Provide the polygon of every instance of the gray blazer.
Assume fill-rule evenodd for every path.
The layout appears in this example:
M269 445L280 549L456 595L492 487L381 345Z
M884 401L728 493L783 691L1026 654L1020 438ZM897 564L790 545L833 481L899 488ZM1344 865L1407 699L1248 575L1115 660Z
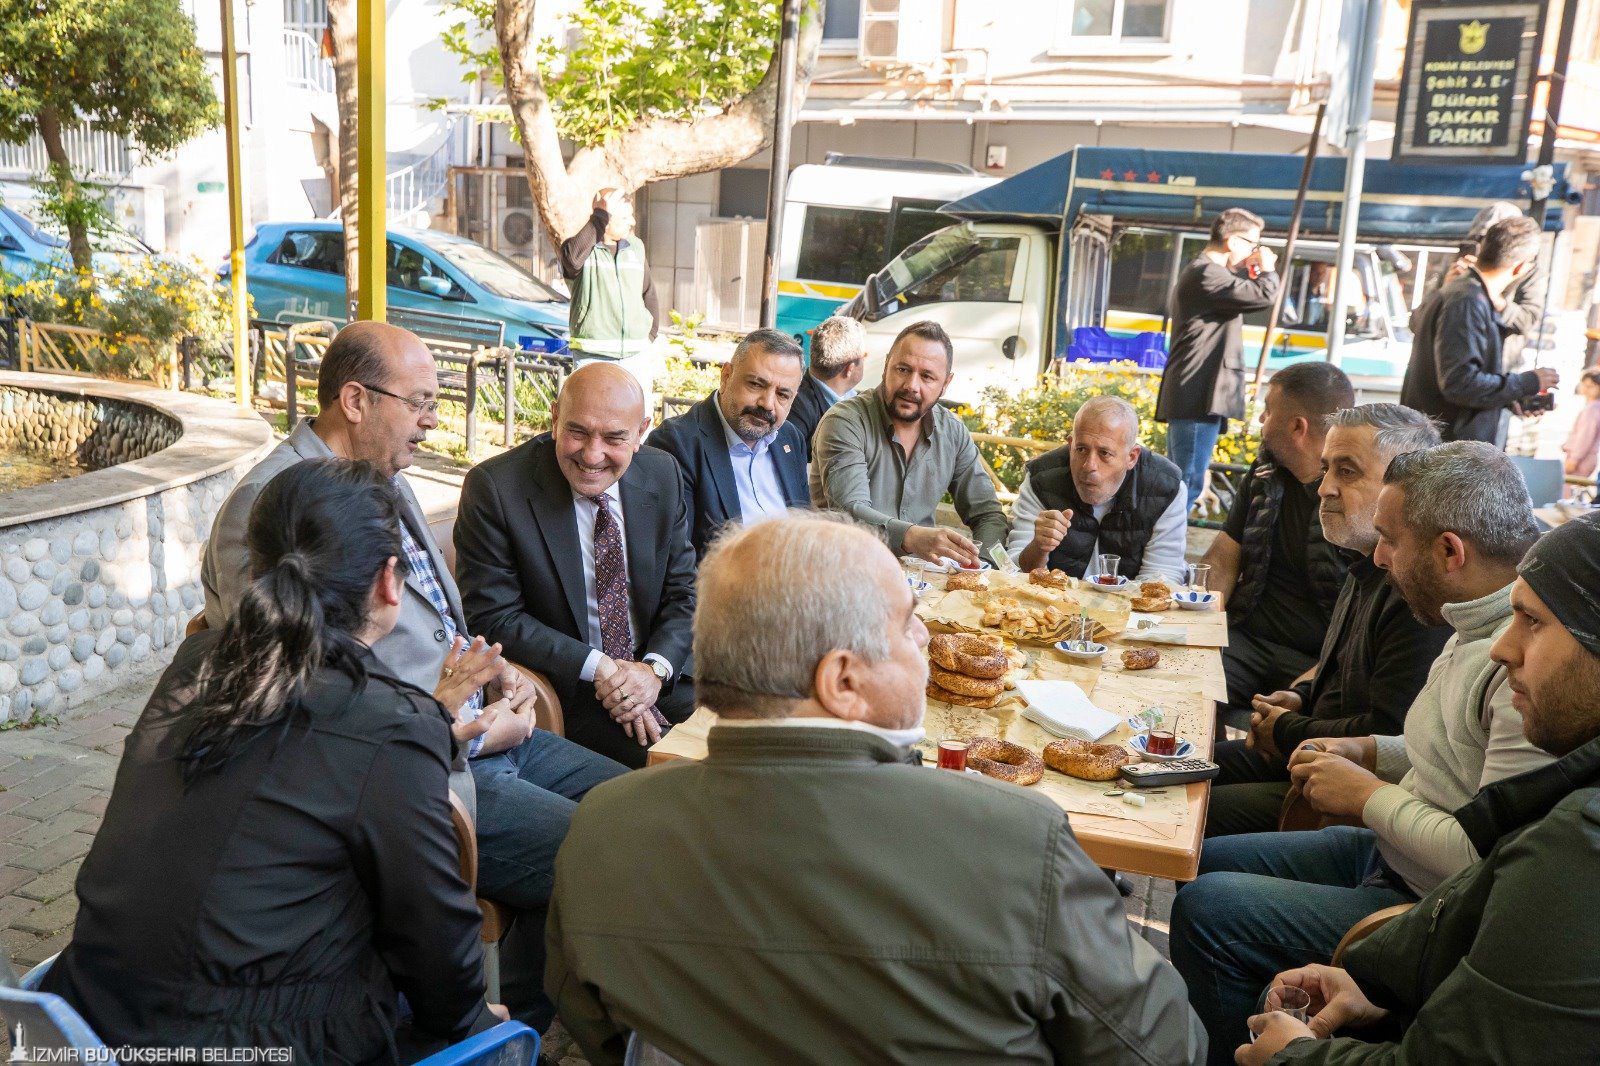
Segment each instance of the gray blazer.
M246 537L250 511L265 485L280 472L301 461L337 457L314 431L312 421L301 421L293 432L239 481L217 514L201 566L207 625L218 629L237 607L249 579L249 559ZM394 676L431 693L450 644L436 608L405 566L405 591L395 628L371 649ZM447 599L458 632L469 635L457 586L430 532L425 517L407 481L397 477L402 518L413 538L426 549ZM472 805L470 775L452 774L452 786ZM457 770L464 770L464 762L458 759Z

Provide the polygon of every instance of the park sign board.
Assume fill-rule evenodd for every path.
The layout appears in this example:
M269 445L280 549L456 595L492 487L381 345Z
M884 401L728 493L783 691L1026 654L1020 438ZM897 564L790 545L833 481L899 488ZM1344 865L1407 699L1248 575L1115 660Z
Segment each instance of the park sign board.
M1509 0L1497 4L1456 0L1413 0L1400 92L1392 158L1403 163L1505 164L1525 162L1534 82L1537 74L1546 3L1536 0Z

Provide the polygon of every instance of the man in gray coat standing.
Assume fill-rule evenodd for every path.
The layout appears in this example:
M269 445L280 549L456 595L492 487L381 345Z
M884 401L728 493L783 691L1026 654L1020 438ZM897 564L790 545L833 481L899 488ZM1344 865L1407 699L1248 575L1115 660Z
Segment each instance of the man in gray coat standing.
M1117 890L1078 846L1064 810L1035 790L906 763L907 747L922 737L927 634L894 556L873 534L836 516L795 513L725 535L702 561L694 636L696 697L719 715L705 758L629 774L595 788L580 806L558 860L548 927L550 958L545 980L565 1025L595 1065L622 1063L628 1029L681 1062L871 1062L1178 1064L1201 1061L1206 1039L1175 970L1130 929Z

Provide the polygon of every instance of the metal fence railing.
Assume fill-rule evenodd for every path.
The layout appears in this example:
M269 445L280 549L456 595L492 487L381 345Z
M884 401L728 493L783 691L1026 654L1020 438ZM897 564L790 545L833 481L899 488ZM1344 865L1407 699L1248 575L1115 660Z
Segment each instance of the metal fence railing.
M284 28L282 36L286 80L291 87L329 94L334 93L336 84L333 65L322 53L321 41L310 33L296 29Z

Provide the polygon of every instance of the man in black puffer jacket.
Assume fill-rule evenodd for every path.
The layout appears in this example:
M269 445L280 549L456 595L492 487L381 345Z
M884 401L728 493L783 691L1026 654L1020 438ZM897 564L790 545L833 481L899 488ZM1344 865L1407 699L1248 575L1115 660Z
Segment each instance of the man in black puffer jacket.
M1099 553L1119 556L1119 573L1131 578L1183 581L1186 535L1185 488L1176 464L1139 445L1139 421L1135 409L1121 398L1102 396L1086 400L1074 418L1070 442L1029 463L1013 512L1013 525L1006 544L1007 552L1024 571L1045 567L1081 578Z
M1310 1025L1278 1012L1249 1020L1257 1040L1238 1049L1239 1064L1292 1063L1402 1065L1486 1061L1505 1066L1596 1062L1600 1055L1600 926L1593 918L1594 885L1600 880L1600 649L1600 608L1591 591L1600 585L1600 522L1591 516L1565 524L1538 542L1525 558L1512 591L1514 620L1490 653L1506 667L1527 740L1558 758L1554 763L1487 786L1455 815L1483 858L1348 951L1343 968L1315 965L1279 974L1274 982L1303 986L1312 996Z

